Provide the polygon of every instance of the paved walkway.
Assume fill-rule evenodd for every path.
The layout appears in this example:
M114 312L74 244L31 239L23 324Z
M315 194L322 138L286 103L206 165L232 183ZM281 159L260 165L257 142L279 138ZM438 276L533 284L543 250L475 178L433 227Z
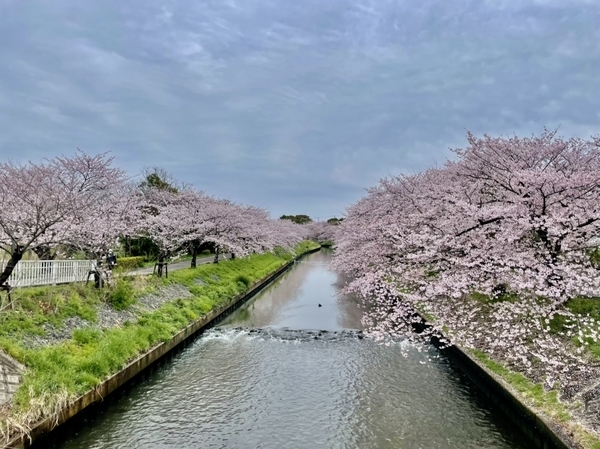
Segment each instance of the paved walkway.
M178 262L170 262L168 265L168 270L169 272L187 268L190 268L191 260L186 260ZM152 274L154 271L154 267L148 267L144 268L140 268L126 271L126 275L143 275ZM214 260L214 255L209 256L201 258L197 258L197 265L212 263ZM220 260L224 260L230 258L228 254L218 256Z

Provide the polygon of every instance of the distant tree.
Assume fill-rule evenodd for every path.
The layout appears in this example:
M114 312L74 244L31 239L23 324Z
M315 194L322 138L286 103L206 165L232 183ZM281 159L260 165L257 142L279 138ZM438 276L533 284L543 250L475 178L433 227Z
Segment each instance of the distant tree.
M168 258L181 251L189 251L192 255L191 267L195 267L197 254L202 247L209 243L215 250L215 264L221 252L226 251L243 256L256 252L270 251L279 246L289 249L304 238L303 227L293 223L285 224L270 219L267 211L258 207L238 205L228 200L214 198L189 188L182 189L175 193L171 189L154 188L145 188L142 194L144 199L142 203L143 217L139 222L138 233L152 240L159 249L159 276L162 267Z
M168 191L172 193L177 193L180 189L179 183L175 180L173 176L164 169L159 167L153 167L149 168L145 168L143 171L144 180L140 183L139 187L143 190L150 188L154 188Z
M329 219L328 218L327 223L336 225L341 223L344 219L345 218L339 218L333 217Z
M151 239L158 249L158 275L162 276L164 266L168 259L183 247L191 236L187 235L190 197L194 195L194 191L174 191L170 189L151 187L142 189L139 209L141 215L134 230L136 237L143 237Z
M142 170L143 181L138 184L138 188L143 196L148 197L148 192L153 191L161 191L174 194L178 193L183 187L173 176L164 169L160 167L149 167ZM126 254L133 256L144 256L150 258L159 258L161 250L153 239L143 234L135 236L124 234L122 240L124 244ZM144 204L148 207L153 207L146 201ZM156 196L154 193L149 196Z
M309 216L304 214L299 214L301 215L283 215L279 218L282 220L289 220L297 224L307 224L312 222L313 221Z
M323 246L332 246L334 241L336 240L336 231L338 231L338 227L337 224L327 221L328 222L321 221L323 222L313 222L304 226L307 228L307 237L313 240L319 242Z

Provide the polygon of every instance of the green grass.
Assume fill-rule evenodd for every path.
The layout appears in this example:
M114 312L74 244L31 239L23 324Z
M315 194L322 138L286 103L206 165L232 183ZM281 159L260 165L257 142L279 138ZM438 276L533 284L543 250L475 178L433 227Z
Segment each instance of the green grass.
M317 248L321 246L320 245L310 240L306 240L295 246L294 251L297 254L302 254L306 252ZM287 256L290 258L291 260L291 256Z
M0 347L28 368L13 399L11 414L16 422L29 424L60 409L68 400L83 394L122 368L136 356L161 342L167 341L182 329L203 315L224 303L236 295L245 292L252 285L294 258L290 253L272 253L200 266L196 268L175 271L166 279L154 278L152 286L178 284L186 286L194 296L165 303L155 311L143 313L136 322L128 322L122 327L99 331L91 327L76 330L72 339L54 345L33 349L25 347L22 343L22 337L43 333L39 325L51 321L50 314L41 314L35 305L41 297L47 303L56 305L57 309L52 319L57 320L73 314L94 319L94 306L104 299L117 308L127 308L138 295L132 280L120 279L107 298L102 296L106 292L79 285L29 289L20 296L21 310L1 315L4 321L0 327ZM306 242L299 246L297 254L319 246ZM197 279L202 279L203 284L199 285ZM12 327L6 328L8 322Z
M589 315L596 320L600 321L600 298L589 298L579 297L571 299L567 302L566 306L569 310L575 314L584 315Z
M600 322L600 298L593 298L577 297L569 300L565 305L566 309L575 315L575 320L583 319L588 317L596 320L596 327ZM568 326L573 325L573 318L563 315L557 314L550 321L549 327L551 332L555 334L564 333L568 331ZM583 338L580 341L577 334L570 339L575 346L585 346L589 354L595 358L600 358L600 342L596 342L591 338ZM585 325L583 327L585 332Z
M52 325L56 327L61 327L64 320L70 317L79 317L93 323L97 321L96 309L105 299L107 290L98 290L83 284L68 284L64 285L28 288L14 290L12 294L16 309L0 313L0 337L10 337L15 340L19 340L29 334L38 335L44 335L42 325Z
M548 392L544 390L542 384L535 384L528 379L522 374L510 370L501 364L489 358L487 354L478 350L471 350L472 355L491 371L497 374L508 383L524 398L532 405L558 421L564 423L571 419L571 415L565 405L558 400L558 392L554 390Z
M477 350L470 350L470 352L477 360L489 370L495 373L511 386L527 404L568 428L585 449L600 449L600 439L594 435L588 432L582 427L573 421L571 413L565 404L559 401L558 396L558 392L554 390L549 391L545 391L542 385L538 383L534 383L528 379L522 374L510 370L500 363L493 360L484 352Z
M503 288L498 288L495 295L488 295L475 291L470 293L469 297L474 300L481 304L492 304L502 302L509 302L514 303L519 301L519 297L516 293L506 290Z
M107 298L107 302L116 310L124 310L128 308L136 302L136 297L135 291L132 287L130 282L123 278L119 278L116 282L114 289L110 292Z

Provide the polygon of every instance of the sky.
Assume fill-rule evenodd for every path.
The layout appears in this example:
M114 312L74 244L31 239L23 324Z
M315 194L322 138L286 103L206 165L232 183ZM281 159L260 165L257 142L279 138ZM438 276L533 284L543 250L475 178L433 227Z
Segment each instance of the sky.
M110 151L117 165L135 179L144 167L161 166L179 180L215 196L267 208L275 218L283 214L307 214L316 220L340 215L382 177L419 171L453 157L449 149L465 147L467 130L477 134L527 136L558 127L560 135L587 138L600 132L600 0L226 0L162 1L0 0L0 159L20 162L73 154L78 148L92 154Z

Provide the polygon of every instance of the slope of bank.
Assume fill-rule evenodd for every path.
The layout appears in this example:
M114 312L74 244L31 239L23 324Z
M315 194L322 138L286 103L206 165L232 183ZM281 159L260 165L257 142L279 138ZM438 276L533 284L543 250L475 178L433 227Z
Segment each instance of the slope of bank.
M17 310L4 312L0 316L0 348L23 366L20 385L9 402L0 409L0 429L5 442L16 433L26 432L42 419L55 416L77 398L94 389L106 379L118 372L132 360L154 347L170 340L183 329L226 304L233 298L242 295L264 279L291 261L294 256L283 251L275 254L253 255L247 258L230 260L214 265L205 265L172 273L168 279L137 277L120 279L113 289L99 291L81 284L19 290ZM312 242L304 242L296 248L296 254L303 254L319 247Z
M442 349L481 390L506 412L536 443L536 447L546 447L588 449L600 449L598 402L600 386L596 375L598 364L598 345L580 336L579 332L567 332L570 322L560 315L546 324L565 355L571 354L586 358L589 370L582 372L577 365L566 362L563 370L563 382L555 381L548 387L546 380L547 364L553 363L552 359L544 360L534 346L535 334L532 330L529 334L531 339L529 350L536 358L537 363L526 369L510 360L503 357L503 353L493 346L495 332L499 331L490 309L479 307L477 316L469 315L469 321L445 320L442 328L443 340L447 338L454 343L450 346ZM577 300L578 308L567 304L575 319L583 323L590 315L589 311L581 313L581 300ZM437 324L435 311L420 311L427 323ZM479 331L477 339L464 339L466 325ZM528 322L524 321L520 325L529 329ZM587 304L596 300L585 300ZM433 341L438 342L438 337L434 337Z

